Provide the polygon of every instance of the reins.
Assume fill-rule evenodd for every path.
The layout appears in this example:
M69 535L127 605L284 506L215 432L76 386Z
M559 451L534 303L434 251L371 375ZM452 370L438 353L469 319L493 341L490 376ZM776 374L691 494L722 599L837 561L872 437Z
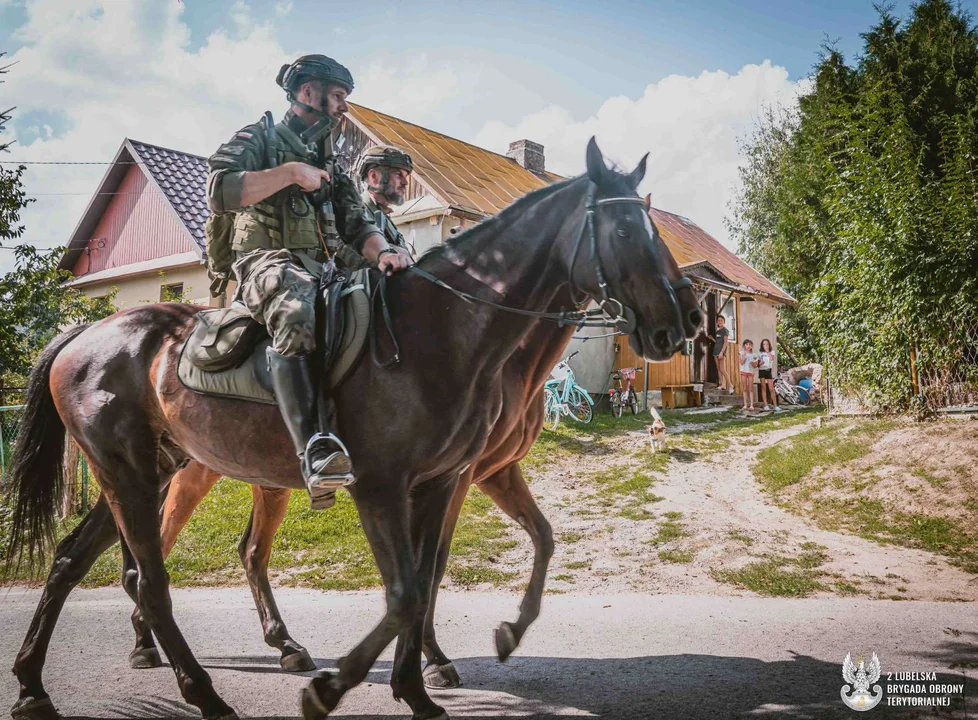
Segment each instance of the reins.
M557 323L560 326L615 328L617 332L611 334L629 334L635 330L637 318L633 310L609 294L606 277L598 248L594 219L595 211L602 206L617 204L641 204L644 208L644 201L637 197L614 197L595 200L596 186L591 182L587 195L585 224L574 250L569 273L572 301L576 300L576 286L573 279L574 270L585 236L589 238L590 252L595 261L595 270L601 295L598 310L565 310L558 312L533 311L500 304L455 288L417 265L410 266L407 270L447 290L464 301L486 305L497 310ZM674 290L691 285L689 278L684 277L672 284ZM585 299L576 304L582 304Z

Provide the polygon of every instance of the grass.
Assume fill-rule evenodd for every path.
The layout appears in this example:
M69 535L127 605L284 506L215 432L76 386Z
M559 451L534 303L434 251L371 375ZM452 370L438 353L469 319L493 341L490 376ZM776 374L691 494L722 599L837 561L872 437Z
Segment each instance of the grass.
M344 492L338 493L336 506L327 511L312 511L305 493L294 492L290 500L287 514L275 538L270 565L276 584L330 590L348 590L380 587L381 581L351 498ZM245 581L236 546L246 527L251 507L251 490L243 483L223 478L204 499L179 538L167 562L172 586L189 586L241 584ZM483 583L506 585L515 575L494 567L504 552L516 545L512 526L503 520L491 499L477 490L470 492L463 507L453 541L447 574L456 583L467 586ZM83 582L86 587L117 585L121 577L121 552L115 547L101 556ZM27 567L8 572L0 565L0 583L31 581L34 576ZM82 518L75 515L61 526L58 539L72 530Z
M740 531L734 529L728 530L728 537L733 540L741 542L748 546L752 545L754 541L752 537Z
M651 491L656 479L648 472L642 469L636 469L621 465L615 465L605 470L594 473L588 478L595 487L594 497L597 504L614 510L617 515L636 521L651 519L654 515L645 506L665 499Z
M694 553L688 551L672 550L660 550L658 554L659 559L665 562L677 564L686 564L692 562L694 557Z
M667 520L659 523L657 534L647 542L653 545L660 545L680 539L690 535L683 525L675 520Z
M836 483L835 491L848 491L849 495L826 497L816 493L822 485L821 473L826 470L844 466L867 455L878 440L895 427L893 421L861 420L808 430L760 452L753 470L762 487L783 507L795 513L812 517L821 529L852 533L880 543L920 549L940 554L969 572L978 573L978 532L961 522L942 517L901 511L876 498L865 497L862 493L879 479L873 472L861 472L850 483ZM944 482L921 468L911 468L909 474L938 487ZM791 498L785 491L804 482L804 487Z
M768 492L775 493L802 480L817 468L826 469L832 467L837 467L868 454L875 442L894 426L893 421L871 421L857 424L842 424L810 429L759 452L753 469L756 476Z
M738 569L711 569L710 574L713 579L752 591L764 596L781 597L806 597L817 591L827 589L819 580L821 573L816 570L828 557L819 549L808 549L795 558L778 555L769 556L750 563Z

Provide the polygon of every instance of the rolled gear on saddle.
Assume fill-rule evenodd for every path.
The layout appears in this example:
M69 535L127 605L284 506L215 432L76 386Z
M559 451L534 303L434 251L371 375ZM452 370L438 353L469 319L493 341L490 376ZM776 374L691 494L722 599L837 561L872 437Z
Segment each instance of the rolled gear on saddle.
M290 109L278 124L258 122L241 129L209 159L208 204L213 213L235 212L231 245L236 259L231 269L238 283L234 300L245 305L255 320L266 326L272 339L268 360L275 396L301 461L303 476L312 495L353 482L352 465L344 444L335 435L322 432L316 414L316 385L312 373L311 355L316 345L316 298L329 246L344 242L359 253L368 237L381 231L367 219L353 181L335 166L328 131L335 122L323 113L297 101L292 94L304 83L314 78L352 90L353 80L346 68L323 55L306 56L281 69L277 81L288 94L290 102L323 118L310 127ZM244 173L262 171L291 162L301 162L329 171L331 180L318 193L305 193L297 185L288 186L250 206L241 206Z

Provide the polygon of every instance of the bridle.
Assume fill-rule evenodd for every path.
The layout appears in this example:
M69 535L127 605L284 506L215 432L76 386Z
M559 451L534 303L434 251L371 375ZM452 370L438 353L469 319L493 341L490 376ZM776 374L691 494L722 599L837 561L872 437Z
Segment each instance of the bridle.
M448 290L461 299L489 306L499 310L534 318L556 322L560 326L616 328L618 334L632 334L637 326L637 316L632 309L610 295L602 261L598 248L594 217L597 210L602 207L623 204L645 204L643 199L638 197L615 197L596 199L597 186L590 181L585 204L585 223L574 250L569 271L572 304L582 305L588 298L577 299L577 288L573 278L577 259L586 236L589 242L590 253L594 261L595 271L601 295L598 309L585 311L580 310L553 312L532 311L499 304L454 288L435 276L414 264L408 270L441 287ZM669 284L675 291L693 284L687 276Z

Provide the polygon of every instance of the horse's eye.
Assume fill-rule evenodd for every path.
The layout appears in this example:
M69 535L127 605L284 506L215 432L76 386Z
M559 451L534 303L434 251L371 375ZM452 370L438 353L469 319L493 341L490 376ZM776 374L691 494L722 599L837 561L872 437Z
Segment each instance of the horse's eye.
M616 233L619 238L625 238L629 236L629 231L628 227L622 226L618 226L616 229Z

